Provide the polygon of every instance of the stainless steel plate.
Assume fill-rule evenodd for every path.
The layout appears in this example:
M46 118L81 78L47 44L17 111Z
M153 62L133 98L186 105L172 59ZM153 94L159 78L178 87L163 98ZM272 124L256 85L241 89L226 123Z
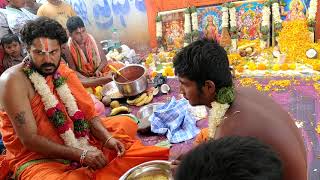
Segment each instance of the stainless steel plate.
M156 160L154 161L150 161L139 165L131 169L124 174L120 179L121 180L141 180L145 179L160 180L173 180L173 177L170 168L170 162L168 161Z

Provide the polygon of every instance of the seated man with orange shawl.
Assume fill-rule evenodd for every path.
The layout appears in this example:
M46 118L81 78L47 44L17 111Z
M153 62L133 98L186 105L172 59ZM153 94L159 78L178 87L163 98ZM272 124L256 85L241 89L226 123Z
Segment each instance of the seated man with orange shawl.
M21 32L21 39L26 43L29 56L20 64L8 69L0 78L0 105L1 132L6 150L6 154L0 156L0 179L4 179L9 172L13 172L16 179L61 179L65 180L86 179L106 179L110 180L117 179L129 169L143 162L156 159L168 159L168 149L151 146L145 146L136 138L137 124L127 116L119 116L111 118L101 118L97 116L91 99L74 72L61 62L61 45L67 41L67 36L62 26L56 21L41 17L26 24Z
M99 85L103 85L111 81L111 76L109 67L107 66L108 62L101 48L100 44L97 44L92 35L87 32L83 22L81 18L77 16L73 16L68 19L67 24L67 28L70 36L68 42L68 51L65 52L66 58L70 68L76 71L78 76L85 87L95 87ZM117 68L121 68L124 64L116 63L112 63L113 66Z

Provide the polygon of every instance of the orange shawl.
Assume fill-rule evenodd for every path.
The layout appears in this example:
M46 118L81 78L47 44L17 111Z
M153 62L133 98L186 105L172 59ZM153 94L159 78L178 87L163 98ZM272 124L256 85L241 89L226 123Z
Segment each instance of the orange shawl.
M83 51L75 41L70 37L68 41L68 46L74 63L78 72L79 72L85 76L89 77L94 76L94 74L96 70L99 66L101 62L100 55L96 42L92 36L88 33L87 32L87 37L85 41L85 45L87 57Z
M102 169L94 172L85 167L70 171L67 165L56 162L48 162L32 165L26 168L20 175L20 179L37 179L42 180L44 176L49 179L95 179L117 179L127 170L136 165L149 160L158 159L168 159L169 150L167 149L151 146L147 147L143 146L140 141L136 139L137 124L129 118L125 116L118 116L110 118L103 118L102 123L115 137L123 142L127 150L125 155L121 158L117 158L116 153L107 149L101 149L101 144L92 137L90 137L90 143L103 151L105 155L110 161L108 165ZM2 176L10 170L14 172L23 164L32 160L48 158L38 153L30 151L23 146L15 132L8 116L5 112L0 112L1 124L0 130L3 137L3 141L7 149L6 154L0 157L0 165L8 165L5 167L0 167L0 173ZM67 83L77 102L79 109L84 112L86 119L91 119L97 115L95 111L93 102L89 95L84 88L74 72L62 63L59 68L61 75L67 78ZM38 134L47 138L55 143L64 144L56 130L47 117L40 95L36 93L35 97L30 102L38 129ZM49 86L53 91L54 87L51 76L46 78ZM67 116L70 121L72 120Z

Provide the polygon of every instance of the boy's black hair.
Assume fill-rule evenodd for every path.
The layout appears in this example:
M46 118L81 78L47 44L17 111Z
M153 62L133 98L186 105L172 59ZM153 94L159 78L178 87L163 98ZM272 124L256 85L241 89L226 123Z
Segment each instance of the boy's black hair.
M185 77L192 81L196 82L199 89L203 86L206 80L210 80L214 82L216 89L219 89L223 87L227 87L233 85L231 72L230 72L228 59L226 51L217 42L210 40L206 39L202 39L196 41L185 47L175 56L173 63L175 70L176 75Z
M66 25L69 32L70 33L71 33L78 29L79 28L85 27L83 20L78 16L72 16L74 17L70 17L67 21Z
M18 42L20 45L21 43L18 36L14 34L7 34L5 35L1 38L0 44L1 44L3 48L5 44L6 45L13 43L11 42Z
M175 180L193 180L197 179L202 180L282 180L283 173L282 164L277 154L269 147L255 138L245 137L226 137L216 140L211 140L206 143L200 145L186 155L179 166L175 175Z

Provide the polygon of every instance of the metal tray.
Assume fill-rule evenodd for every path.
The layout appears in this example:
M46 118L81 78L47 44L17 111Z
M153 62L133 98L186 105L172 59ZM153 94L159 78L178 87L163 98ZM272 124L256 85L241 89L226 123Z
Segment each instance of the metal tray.
M173 180L173 176L171 171L170 168L170 163L169 161L157 160L153 160L155 161L151 161L143 163L135 167L134 167L125 173L119 180L136 180L143 179L147 177L151 177L151 176L156 180L155 176L159 175L161 180L167 179L168 180Z

